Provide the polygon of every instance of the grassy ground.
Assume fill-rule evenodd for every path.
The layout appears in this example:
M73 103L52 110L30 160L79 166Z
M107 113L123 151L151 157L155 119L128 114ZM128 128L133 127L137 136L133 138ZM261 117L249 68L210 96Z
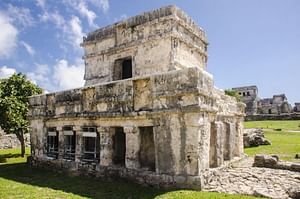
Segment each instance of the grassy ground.
M265 131L265 137L272 142L272 145L262 146L250 148L245 149L245 153L253 157L256 154L275 154L279 155L280 159L283 160L296 162L300 162L300 160L295 158L296 153L300 153L300 132L289 132L289 130L300 130L299 127L300 121L256 121L252 122L245 122L245 128L260 128L269 129ZM281 131L277 131L272 129L282 129Z
M257 128L270 129L274 129L291 130L299 130L300 132L300 121L298 120L288 120L290 121L284 120L280 120L282 121L253 121L245 122L245 128Z
M30 168L25 162L25 158L21 158L18 154L20 153L19 150L0 150L0 198L23 199L33 199L54 198L58 199L63 198L84 198L125 199L177 199L199 199L203 198L208 199L251 199L256 197L245 196L203 192L184 190L167 190L150 187L145 187L125 181L104 182L98 179L83 177L66 176L66 175L43 170ZM27 154L29 154L29 150L27 150Z

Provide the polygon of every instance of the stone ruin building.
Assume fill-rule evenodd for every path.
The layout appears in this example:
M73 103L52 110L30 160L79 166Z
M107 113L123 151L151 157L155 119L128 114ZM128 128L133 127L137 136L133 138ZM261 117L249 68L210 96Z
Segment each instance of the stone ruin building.
M240 97L242 102L246 104L245 113L248 115L256 114L258 111L258 103L259 99L258 94L258 90L257 86L249 86L245 87L241 87L233 88L231 89L237 91Z
M300 114L300 103L295 103L295 105L293 111L295 112L299 112Z
M237 102L235 98L225 95L223 91L214 87L212 76L205 71L207 59L207 41L204 31L195 24L193 20L181 10L174 6L169 6L145 13L97 30L88 34L83 40L85 68L85 86L81 88L30 97L30 109L29 114L31 133L31 165L66 171L82 175L86 174L104 178L117 177L127 178L140 183L162 186L185 187L200 189L203 184L203 177L205 172L223 165L236 157L241 157L243 153L243 128L244 104Z
M290 114L293 112L300 112L300 103L295 103L295 107L293 109L292 107L289 103L285 94L273 95L273 97L271 98L266 98L260 99L258 96L258 90L257 86L244 86L246 87L241 87L233 88L231 89L237 91L241 98L241 101L245 103L246 107L245 111L247 115L267 115L271 114L275 115L286 114Z

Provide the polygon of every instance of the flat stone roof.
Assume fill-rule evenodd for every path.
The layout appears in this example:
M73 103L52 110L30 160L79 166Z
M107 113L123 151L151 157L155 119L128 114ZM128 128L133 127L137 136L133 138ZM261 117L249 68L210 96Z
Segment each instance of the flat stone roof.
M140 14L118 22L104 27L96 30L90 33L85 37L83 38L83 42L89 42L107 37L116 33L116 28L119 26L132 27L140 25L154 20L159 19L170 16L175 16L173 17L183 21L191 27L198 34L205 36L203 29L198 26L186 13L179 8L173 5L169 5L169 6L164 7Z

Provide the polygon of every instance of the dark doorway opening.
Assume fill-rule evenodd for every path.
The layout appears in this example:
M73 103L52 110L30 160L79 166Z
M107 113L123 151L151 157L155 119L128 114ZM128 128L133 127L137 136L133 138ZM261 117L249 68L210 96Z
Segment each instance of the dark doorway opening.
M113 163L116 165L125 166L125 162L126 148L126 136L122 127L116 127L115 129L115 133L113 137Z
M132 76L132 60L130 59L126 59L128 60L124 60L122 63L122 79L124 79L131 78Z
M153 127L140 127L140 135L141 141L139 157L139 161L142 168L145 168L151 171L155 171L155 148L154 144Z
M122 59L119 59L115 61L113 73L113 80L118 80L131 78L132 76L132 59L130 58L126 58Z

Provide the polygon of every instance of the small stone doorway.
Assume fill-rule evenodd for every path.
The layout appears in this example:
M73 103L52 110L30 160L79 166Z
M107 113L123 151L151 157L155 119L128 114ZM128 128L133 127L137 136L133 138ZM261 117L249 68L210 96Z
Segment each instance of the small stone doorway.
M145 168L151 171L155 171L155 148L154 144L153 127L140 127L140 133L141 143L139 157L139 161L142 168Z
M124 166L125 166L126 147L126 136L122 127L116 127L115 129L115 133L113 136L113 162L115 165Z

